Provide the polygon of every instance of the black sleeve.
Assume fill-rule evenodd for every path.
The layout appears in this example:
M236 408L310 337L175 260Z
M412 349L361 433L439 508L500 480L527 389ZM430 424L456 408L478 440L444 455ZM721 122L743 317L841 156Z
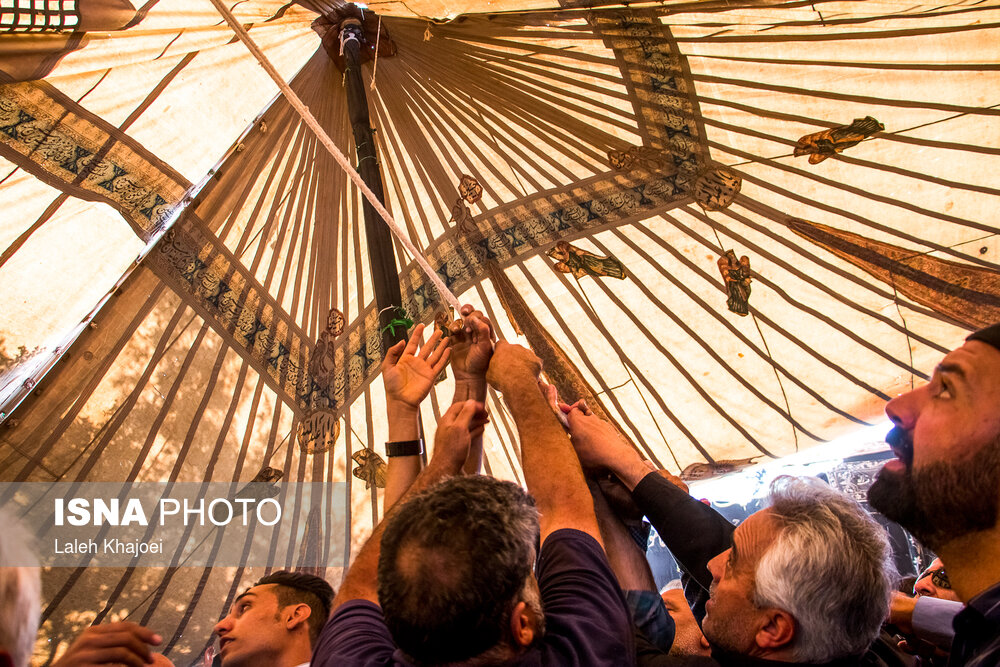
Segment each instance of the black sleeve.
M632 498L651 523L680 566L687 572L700 587L707 591L712 581L712 577L707 568L707 563L715 556L730 548L734 527L727 519L710 507L696 500L657 473L653 472L644 477L632 491Z

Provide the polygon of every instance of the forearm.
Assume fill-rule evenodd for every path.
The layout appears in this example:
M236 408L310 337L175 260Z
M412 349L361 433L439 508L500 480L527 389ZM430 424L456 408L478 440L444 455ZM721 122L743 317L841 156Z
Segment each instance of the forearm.
M568 436L542 395L534 377L510 379L504 388L504 395L516 423L522 450L522 464L526 486L535 499L541 514L542 539L555 530L562 528L575 528L591 535L600 542L601 538L584 475Z
M469 400L474 400L485 405L487 393L487 383L485 377L473 379L456 379L453 404ZM482 468L483 452L483 435L478 435L471 441L469 456L463 468L463 473L471 475L479 474Z
M487 394L487 383L485 377L477 378L456 379L453 403L461 402L467 400L474 400L481 403L485 403Z
M387 523L393 512L388 509L350 567L338 592L331 606L331 615L344 603L355 599L367 600L378 604L377 589L377 575L381 538ZM401 506L408 498L421 492L446 478L459 473L459 466L432 460L420 473L402 496L397 504Z
M655 472L650 472L633 489L632 497L638 507L650 521L662 540L681 566L705 589L709 588L712 578L707 568L707 562L730 547L734 528L728 520L709 506L698 501Z
M384 505L383 514L387 513L391 507L395 505L414 481L421 470L423 460L420 455L387 457L386 484L383 498ZM386 439L390 442L410 441L419 439L419 413L417 408L403 404L398 404L387 398L388 435Z
M615 514L597 483L590 483L589 488L593 501L593 506L609 563L616 576L623 591L634 590L645 590L656 591L656 585L648 562L628 532L627 528Z
M482 469L483 457L483 435L481 434L471 440L468 457L462 469L463 474L470 475L479 475Z

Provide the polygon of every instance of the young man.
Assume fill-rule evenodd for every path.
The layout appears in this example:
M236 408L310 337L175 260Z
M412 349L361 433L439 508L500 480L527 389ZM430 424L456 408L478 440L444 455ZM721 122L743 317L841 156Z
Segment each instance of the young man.
M894 425L887 438L897 457L883 468L868 494L871 505L889 518L900 523L941 558L954 591L967 606L955 619L956 632L949 664L982 667L1000 665L1000 510L1000 323L970 334L964 345L946 355L935 370L930 383L891 400L885 410Z
M215 626L214 631L219 636L219 654L223 667L301 667L309 664L313 646L329 613L333 592L329 584L319 577L299 572L277 571L263 578L235 599L228 615Z

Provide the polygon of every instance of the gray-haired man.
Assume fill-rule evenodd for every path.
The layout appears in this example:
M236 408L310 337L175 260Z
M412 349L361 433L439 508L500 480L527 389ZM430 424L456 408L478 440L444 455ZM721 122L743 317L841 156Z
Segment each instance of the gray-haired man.
M703 593L709 593L701 628L712 647L712 657L724 667L802 664L836 666L856 665L878 634L887 611L895 573L890 560L891 553L884 531L857 503L815 479L782 477L771 488L771 506L754 514L735 528L713 509L691 498L687 493L643 462L633 446L621 439L614 427L575 406L568 415L572 440L582 464L590 469L605 469L615 474L630 491L638 508L648 517L665 543ZM639 655L641 665L671 665L670 659ZM852 585L837 585L849 578Z

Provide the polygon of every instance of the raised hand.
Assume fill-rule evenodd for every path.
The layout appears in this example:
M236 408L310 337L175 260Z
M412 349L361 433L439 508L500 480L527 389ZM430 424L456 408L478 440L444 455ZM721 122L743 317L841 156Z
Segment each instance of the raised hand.
M501 341L495 344L493 357L490 362L486 377L490 385L502 392L514 386L524 387L526 383L537 385L537 380L541 371L542 364L536 355L529 349L522 346Z
M568 406L560 400L557 388L553 385L548 384L539 378L538 385L549 406L560 422L564 429L569 429L569 425L567 416L570 406ZM584 402L581 399L580 403Z
M435 447L432 462L438 462L456 470L464 465L468 457L472 440L482 434L488 419L484 404L473 400L468 400L453 404L439 419L435 435Z
M452 355L452 368L457 382L472 381L485 381L486 372L493 354L496 337L491 322L480 312L467 304L462 306L461 311L464 320L457 320L449 326Z
M400 341L388 350L382 364L383 380L388 404L416 409L420 403L429 393L436 378L446 366L450 357L449 340L442 338L442 332L436 331L431 335L427 342L421 345L424 324L419 324L414 329L408 341Z
M111 664L138 667L154 664L150 646L160 645L162 638L149 629L131 622L118 622L89 627L81 633L62 657L52 667L86 667Z
M637 454L630 444L624 441L618 431L609 423L589 411L585 404L570 406L567 418L571 440L581 464L586 469L604 469L613 470L616 461L622 457Z
M591 412L581 400L572 406L564 406L569 408L567 415L571 441L582 467L588 470L605 470L614 473L630 492L647 474L656 471L651 463L643 460L634 446L612 425ZM669 480L672 476L664 472L664 476Z

